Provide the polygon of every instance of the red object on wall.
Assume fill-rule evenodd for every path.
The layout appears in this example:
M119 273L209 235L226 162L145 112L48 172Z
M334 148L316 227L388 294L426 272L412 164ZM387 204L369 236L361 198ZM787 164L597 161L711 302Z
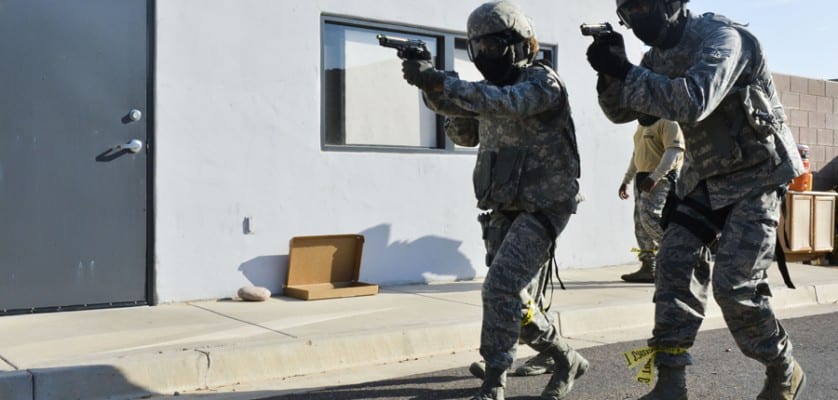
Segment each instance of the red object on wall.
M788 189L792 191L798 191L802 192L807 191L811 191L813 186L813 177L810 168L810 162L808 159L809 146L799 144L798 149L804 165L805 172L791 181Z

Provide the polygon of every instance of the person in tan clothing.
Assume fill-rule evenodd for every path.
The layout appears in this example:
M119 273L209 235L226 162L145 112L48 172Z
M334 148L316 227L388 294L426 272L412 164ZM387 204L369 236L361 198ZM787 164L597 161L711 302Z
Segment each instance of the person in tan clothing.
M656 251L663 235L663 231L660 222L663 209L668 194L673 187L683 161L684 145L683 133L676 122L649 117L639 118L639 123L634 136L634 151L627 170L618 192L619 197L624 200L629 198L628 185L634 180L634 216L635 234L639 250L640 269L633 273L622 275L621 279L627 282L646 283L654 283L656 264Z

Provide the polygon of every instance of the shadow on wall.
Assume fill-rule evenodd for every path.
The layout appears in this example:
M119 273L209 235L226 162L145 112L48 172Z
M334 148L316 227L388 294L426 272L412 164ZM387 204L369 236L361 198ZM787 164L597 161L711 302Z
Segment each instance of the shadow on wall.
M391 229L390 224L382 224L360 232L365 238L361 271L361 280L388 285L462 280L475 278L476 271L469 259L459 249L462 242L438 236L425 236L411 242L399 241L390 243Z
M838 186L838 157L833 159L818 171L813 174L813 190L818 191L825 191L830 190Z
M267 288L275 295L282 294L282 289L286 281L288 262L288 255L273 255L256 257L241 264L238 269L253 286L259 286Z
M436 236L426 236L411 242L402 241L390 243L391 228L389 224L382 224L360 232L365 238L362 256L360 281L389 285L434 282L447 282L474 278L477 272L469 260L459 249L462 242ZM257 257L242 263L238 269L252 285L268 288L275 295L281 295L287 278L289 255L270 255Z

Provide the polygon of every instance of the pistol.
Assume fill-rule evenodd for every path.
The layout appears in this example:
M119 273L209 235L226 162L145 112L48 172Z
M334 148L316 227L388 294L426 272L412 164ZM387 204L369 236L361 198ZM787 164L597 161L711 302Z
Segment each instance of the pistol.
M398 57L404 60L431 60L431 55L425 43L421 40L414 40L388 36L381 34L377 34L376 37L378 39L380 46L396 49Z
M583 36L592 36L596 39L604 35L612 33L613 29L611 24L607 22L603 23L597 24L583 24L579 27Z

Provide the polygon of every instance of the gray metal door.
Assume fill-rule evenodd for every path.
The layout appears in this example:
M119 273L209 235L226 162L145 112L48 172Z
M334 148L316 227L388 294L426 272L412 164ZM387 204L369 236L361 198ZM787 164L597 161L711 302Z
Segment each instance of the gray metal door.
M150 42L149 31L150 0L0 0L0 314L142 304L148 300L147 234L149 230L148 129Z

